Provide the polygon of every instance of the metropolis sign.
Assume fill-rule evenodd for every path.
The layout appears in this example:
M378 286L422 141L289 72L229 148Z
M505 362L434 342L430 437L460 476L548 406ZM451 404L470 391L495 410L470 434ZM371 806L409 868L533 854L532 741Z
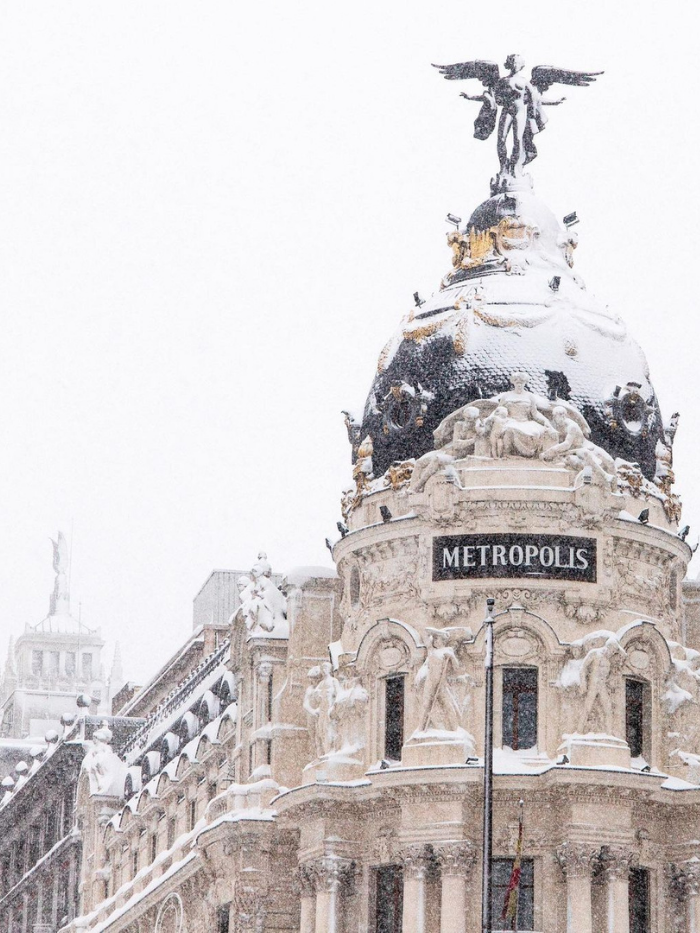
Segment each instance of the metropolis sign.
M597 544L594 538L552 535L508 534L481 534L473 535L441 536L433 539L433 581L473 578L518 578L553 579L596 582Z

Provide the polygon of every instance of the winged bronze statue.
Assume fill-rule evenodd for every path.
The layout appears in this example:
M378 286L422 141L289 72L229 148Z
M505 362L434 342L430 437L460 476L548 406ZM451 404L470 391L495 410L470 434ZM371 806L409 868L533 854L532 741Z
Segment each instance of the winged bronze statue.
M502 77L497 63L479 60L447 65L434 65L447 80L478 79L485 90L478 96L461 93L466 99L480 101L482 105L475 121L475 137L484 140L489 138L498 124L497 148L501 170L493 185L495 191L513 187L513 180L523 177L523 168L537 156L534 137L545 128L547 120L543 107L561 104L566 98L545 101L543 95L554 83L584 87L595 81L602 72L580 72L555 67L538 65L532 69L529 82L523 73L525 62L521 56L513 54L506 59L505 66L508 73ZM498 107L502 110L498 119Z

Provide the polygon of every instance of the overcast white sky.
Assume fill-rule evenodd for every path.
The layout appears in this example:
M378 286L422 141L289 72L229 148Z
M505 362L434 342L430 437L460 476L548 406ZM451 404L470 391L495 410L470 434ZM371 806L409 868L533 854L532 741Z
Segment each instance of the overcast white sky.
M0 265L2 305L0 404L0 618L5 637L44 617L53 583L49 535L73 529L73 601L109 641L121 639L127 676L141 680L156 669L191 628L191 600L213 567L247 569L263 547L277 570L330 562L323 538L334 533L340 491L349 478L349 451L340 410L363 404L379 352L418 291L429 295L450 266L443 218L448 210L464 217L486 196L495 163L494 145L471 138L475 110L429 64L522 53L531 64L607 71L590 89L568 89L568 103L552 112L532 170L537 191L559 216L576 209L581 217L576 271L627 323L646 351L664 415L682 411L676 447L677 477L687 520L700 532L698 351L697 220L699 214L697 24L692 4L586 1L481 4L442 0L335 3L133 2L3 2L0 7Z

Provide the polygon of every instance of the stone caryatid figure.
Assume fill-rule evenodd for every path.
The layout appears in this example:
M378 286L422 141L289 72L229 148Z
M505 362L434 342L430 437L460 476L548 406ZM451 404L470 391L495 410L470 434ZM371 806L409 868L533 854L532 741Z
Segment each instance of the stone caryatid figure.
M439 629L428 628L428 642L426 658L416 675L415 682L421 693L417 732L424 733L430 729L443 732L457 732L460 728L460 709L459 704L449 684L449 676L458 670L458 662L454 649L448 645L449 634Z
M581 670L580 681L580 689L585 695L585 699L578 723L577 732L586 735L595 706L599 706L602 714L603 732L608 735L614 735L614 716L610 680L614 670L615 659L626 657L626 652L615 638L609 638L604 645L590 650L585 657Z
M434 65L447 80L479 79L485 90L478 96L462 93L462 97L482 103L474 125L476 139L487 140L497 128L497 149L500 167L499 173L492 183L493 193L515 187L523 175L524 166L538 156L534 137L545 128L547 121L544 107L561 104L566 98L547 100L542 97L554 83L584 87L592 83L601 72L582 72L547 66L538 65L532 69L529 80L524 74L525 62L521 55L511 54L505 61L506 74L501 76L498 64L493 62L477 60L447 65Z

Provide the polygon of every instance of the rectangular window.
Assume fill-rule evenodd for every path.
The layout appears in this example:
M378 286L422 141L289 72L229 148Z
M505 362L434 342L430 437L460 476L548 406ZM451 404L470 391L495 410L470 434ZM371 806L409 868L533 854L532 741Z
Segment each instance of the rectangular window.
M217 925L216 927L217 933L229 933L230 927L230 923L229 919L230 915L230 904L226 904L218 908L217 913Z
M62 837L65 837L70 831L73 825L73 811L74 805L73 788L68 788L64 795L62 817Z
M92 665L92 655L89 653L82 653L82 676L84 680L91 680L93 676Z
M76 669L76 652L66 652L65 659L65 672L67 676L71 677L75 675Z
M401 866L395 865L385 865L377 868L375 875L375 933L401 933L402 929L403 903L403 872Z
M626 740L630 748L631 756L636 758L644 755L644 733L645 729L644 716L646 685L641 681L626 679Z
M523 858L521 862L521 873L517 912L517 924L514 928L513 921L501 919L504 912L506 895L514 864L514 858L499 858L492 861L492 908L493 930L503 930L516 929L520 931L534 931L534 867L532 859Z
M169 850L174 844L176 836L176 818L171 818L168 822L167 841L167 846Z
M192 799L189 803L189 830L193 829L197 821L197 801Z
M536 668L503 668L502 732L502 745L514 750L531 748L537 745L537 726L538 672Z
M157 854L157 833L152 833L150 840L150 861L152 862L156 860Z
M401 760L401 753L404 740L404 676L396 676L387 678L385 682L385 724L384 757L396 761Z
M36 677L40 677L42 673L43 661L43 652L40 650L33 650L31 655L32 675Z
M649 871L645 868L631 868L629 882L629 919L630 933L650 933L650 904Z
M57 651L47 651L48 659L48 670L49 674L54 675L58 675L59 671L59 667L60 653Z
M29 868L36 864L43 854L41 848L41 828L39 824L32 824L29 829Z
M57 841L57 813L55 809L51 808L46 811L45 818L45 850L48 851Z
M139 854L138 849L135 849L132 854L132 878L134 878L138 872L139 868Z

